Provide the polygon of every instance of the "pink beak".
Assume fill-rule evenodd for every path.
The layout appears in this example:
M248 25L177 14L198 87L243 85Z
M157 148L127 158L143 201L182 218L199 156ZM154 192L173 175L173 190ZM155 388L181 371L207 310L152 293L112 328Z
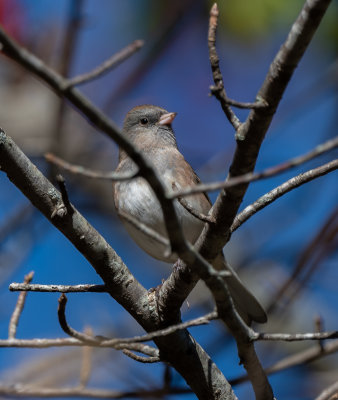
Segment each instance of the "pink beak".
M159 122L157 123L160 125L170 125L176 116L178 114L174 112L170 112L172 113L163 114L160 118Z

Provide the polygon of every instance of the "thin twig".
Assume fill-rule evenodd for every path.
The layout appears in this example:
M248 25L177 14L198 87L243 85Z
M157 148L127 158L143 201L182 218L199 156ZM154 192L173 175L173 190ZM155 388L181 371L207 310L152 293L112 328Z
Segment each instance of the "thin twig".
M110 70L116 67L140 49L144 44L144 40L136 40L124 48L118 52L113 55L108 59L98 66L91 71L87 73L82 74L67 80L65 84L65 90L71 87L83 84L95 79L99 77Z
M338 398L338 381L336 381L328 387L323 390L314 400L337 400Z
M214 223L215 221L211 218L213 217L209 216L197 211L188 200L182 197L178 197L177 199L182 206L192 215L196 218L204 222L210 223ZM172 188L173 190L177 190L177 186L175 182L172 183Z
M242 109L261 109L267 107L268 105L263 99L255 101L256 102L241 102L228 98L225 92L217 93L221 90L223 90L219 87L213 86L210 86L210 90L212 95L219 96L221 97L221 101L228 105L236 107Z
M119 216L135 227L141 232L147 235L148 237L165 246L169 249L170 243L168 239L159 233L140 221L129 214L126 213L120 210L118 213Z
M85 284L71 285L54 285L34 284L16 283L14 282L10 284L9 289L11 291L24 291L47 292L59 292L63 293L76 292L88 292L107 293L107 289L106 285Z
M93 337L93 336L82 333L77 331L68 325L65 315L65 309L67 301L67 297L64 293L60 296L59 300L58 313L58 317L60 325L64 332L70 336L82 341L86 343L93 343L102 342L102 340Z
M19 319L23 310L27 294L27 292L23 292L19 294L17 302L14 310L11 317L9 325L8 336L9 339L13 339L15 338ZM26 284L30 283L33 278L34 274L34 272L32 271L24 277L24 283Z
M259 211L267 206L285 194L298 187L304 184L324 175L337 169L338 169L338 159L329 162L319 167L310 170L300 174L290 179L259 198L255 202L248 206L241 212L237 215L230 229L231 232L233 232L239 228L246 221Z
M177 199L182 206L192 215L196 218L204 222L209 223L215 223L215 221L212 217L199 212L192 206L192 204L183 197L178 197Z
M131 338L125 338L101 339L84 334L75 330L69 326L66 320L65 311L67 300L66 294L62 294L59 299L58 316L60 325L66 334L90 344L103 343L106 345L115 347L121 345L133 343L132 344L149 341L159 337L167 336L179 330L185 329L189 327L207 324L212 320L218 318L218 313L214 311L201 317L182 323L176 324L163 329L159 330L140 336L135 336Z
M227 189L231 187L271 177L284 172L288 170L304 163L310 160L338 147L338 136L330 140L315 147L314 149L307 153L296 157L277 165L266 169L260 172L253 173L249 173L231 178L227 180L223 181L206 184L199 184L195 186L182 189L175 191L167 196L170 198L175 198L203 192L207 192L222 189Z
M274 311L277 305L280 313L282 307L285 312L286 307L292 303L292 301L295 297L306 284L306 283L316 268L323 264L323 259L329 256L331 250L335 251L337 247L334 242L337 237L338 219L338 207L336 207L329 215L310 241L301 253L290 275L275 293L267 306L267 309L269 313Z
M219 63L219 59L216 48L216 32L217 28L219 11L216 2L212 7L210 11L209 27L208 36L209 57L212 71L213 79L215 84L214 89L212 92L219 101L224 112L230 123L232 124L236 131L241 127L241 123L235 114L224 99L226 97L226 93L224 87L222 74L220 70Z
M89 178L100 179L114 181L119 181L128 180L132 179L136 177L138 173L137 172L129 173L123 173L109 172L97 171L89 169L79 165L75 165L68 162L58 157L51 153L46 153L44 156L47 161L52 163L65 170L73 174L77 174L85 176Z
M315 340L338 339L338 331L334 331L332 332L326 332L304 333L291 334L285 333L255 333L255 334L252 340L259 341L294 341Z
M269 367L265 368L265 372L270 375L293 367L306 364L321 358L328 355L338 352L338 340L333 340L335 341L325 343L323 352L317 345L309 348L305 350L292 355L286 357L278 361ZM240 384L249 380L248 376L249 375L245 374L231 380L230 381L231 385L236 385Z
M123 349L122 352L127 356L136 361L143 363L156 363L161 361L160 357L146 357L137 355L133 352L132 351L127 349Z
M163 398L169 394L178 394L191 393L191 390L185 387L172 387L168 390L163 391L163 388L156 389L143 389L143 388L126 391L104 389L71 387L69 388L54 388L36 387L29 385L17 384L15 385L0 385L0 395L5 396L9 396L17 398L20 397L41 398L60 398L64 397L71 398L75 397L101 399L114 399L137 398L145 399L146 398Z

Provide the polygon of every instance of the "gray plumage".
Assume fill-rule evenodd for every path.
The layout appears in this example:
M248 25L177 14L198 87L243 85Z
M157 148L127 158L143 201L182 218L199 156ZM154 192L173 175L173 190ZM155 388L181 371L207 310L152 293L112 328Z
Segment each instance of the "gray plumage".
M178 189L194 185L200 182L199 178L178 150L175 137L171 124L176 114L168 112L162 108L150 105L134 107L126 116L123 128L123 132L145 156L151 160L167 189L172 189L173 185ZM114 187L114 202L117 210L130 215L162 235L167 236L161 208L154 193L146 181L142 177L127 181L115 182ZM262 323L267 321L265 312L257 300L245 287L238 276L226 262L222 253L213 262L215 269L228 269L233 274L225 279L237 310L244 320L249 324L251 320ZM164 257L165 247L122 218L124 224L129 234L141 248L153 257L162 261L173 263L178 259L173 253L168 259ZM191 243L195 243L203 228L204 223L189 212L175 199L175 208L185 236ZM207 215L211 207L210 201L206 194L202 193L185 198L196 211ZM123 150L120 150L117 172L130 172L137 167Z

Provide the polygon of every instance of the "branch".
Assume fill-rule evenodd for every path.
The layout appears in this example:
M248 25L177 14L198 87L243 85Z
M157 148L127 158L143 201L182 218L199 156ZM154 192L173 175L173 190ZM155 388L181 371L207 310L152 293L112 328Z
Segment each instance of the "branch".
M169 394L182 394L192 392L186 388L175 387L167 389L152 389L148 390L142 389L136 389L132 391L121 391L104 389L86 388L79 387L71 388L52 388L36 387L29 385L18 384L13 386L5 386L0 385L0 395L4 396L27 397L33 398L48 397L84 397L89 398L110 399L133 398L161 398Z
M67 213L71 215L73 212L73 208L71 204L69 199L68 194L65 183L65 180L62 175L58 174L56 177L57 182L60 190L62 201L62 202L56 205L51 215L51 218L54 218L56 215L61 218L65 216Z
M95 344L99 342L102 342L103 340L96 338L95 338L91 335L85 334L77 331L68 325L67 321L66 320L65 311L67 300L66 294L62 293L58 301L59 302L58 311L58 317L60 325L64 332L68 335L72 337L82 341L86 343L93 343Z
M114 181L121 181L133 179L137 176L137 173L125 173L107 172L97 171L85 168L82 166L72 164L58 157L51 153L45 153L45 159L49 162L63 169L72 173L73 174L77 174L82 175L86 177L96 179L100 179Z
M172 200L167 198L165 188L160 177L148 159L139 151L135 147L127 137L121 133L117 126L102 112L75 88L67 88L67 80L45 64L44 62L22 47L7 35L4 30L0 28L0 35L1 51L37 76L50 86L57 94L66 98L77 108L77 110L83 113L93 125L113 139L123 149L139 168L139 175L147 180L149 184L154 191L160 203L163 210L165 223L172 250L182 259L188 264L200 263L208 268L207 264L203 259L185 239Z
M198 318L182 323L177 324L144 335L131 337L132 338L113 338L113 339L93 337L82 333L75 330L69 326L66 320L65 311L67 300L66 294L62 294L59 299L58 316L60 325L65 333L77 339L90 344L92 343L96 344L97 343L105 344L107 346L118 346L122 344L132 344L149 341L159 337L170 335L180 330L187 329L185 328L207 324L212 320L217 319L219 315L215 311ZM256 332L254 340L261 340Z
M125 355L134 360L143 363L156 363L161 361L160 357L148 357L140 356L136 354L130 350L126 349L123 349L122 351Z
M289 276L276 292L267 306L268 312L273 312L277 306L283 304L283 310L290 303L290 299L294 298L300 288L304 286L317 266L321 264L324 257L327 257L330 252L330 247L334 252L337 247L334 242L336 235L338 224L338 208L335 208L329 215L310 241L302 251L298 259ZM300 278L303 272L304 277Z
M241 225L259 211L267 206L272 203L279 198L292 190L300 186L326 174L335 170L338 169L338 160L334 160L321 166L300 174L290 179L259 198L253 203L248 206L241 212L237 215L230 229L231 233L238 229Z
M242 125L237 124L236 133L237 146L230 169L228 179L253 172L262 142L268 129L279 103L291 77L313 36L331 0L307 0L301 12L292 27L287 39L277 54L273 62L262 86L256 97L263 100L268 106L262 109L255 109L251 110L247 119ZM230 229L248 187L248 182L221 191L212 209L212 215L215 219L216 224L205 224L203 231L195 245L203 257L209 261L214 260L221 252L223 248L230 238ZM234 336L237 343L239 356L245 367L252 383L257 399L273 399L273 394L265 373L258 359L253 346L249 338L249 333L231 311L231 307L227 307L227 311L218 309L219 315L226 323L230 331ZM210 281L206 280L207 285L213 292L217 306L222 306L220 292L215 287L211 287ZM178 286L181 293L189 293L192 287L190 280L187 285L177 280L175 290ZM211 23L215 27L217 23L217 15L211 15ZM201 277L201 270L197 266L195 269ZM216 78L222 80L221 76Z
M164 252L167 253L167 256L170 256L171 253L170 248L170 244L169 240L158 232L151 228L134 217L130 214L124 212L120 210L118 214L131 224L137 229L155 241L160 244L162 244L167 247L168 250Z
M73 206L73 214L68 213L62 217L58 216L52 219L51 215L57 205L62 204L61 195L21 151L12 140L0 130L0 156L2 170L7 173L8 177L23 193L46 217L52 224L60 230L87 259L104 281L110 295L118 301L141 325L147 331L153 331L159 328L163 322L156 313L158 309L153 307L155 297L147 292L133 276L115 252L99 234L83 217ZM180 330L171 335L155 339L156 344L160 348L161 356L175 368L184 378L199 398L207 398L218 399L220 393L227 393L228 399L234 399L235 395L227 381L220 371L200 345L184 330ZM215 273L212 267L204 261L192 246L184 241L176 251L187 262L203 268L205 265ZM169 219L171 236L180 243L180 237L174 235L177 221ZM166 218L176 215L172 200L165 200L165 203L170 204L172 213L167 213ZM165 198L163 190L161 199ZM216 392L214 385L218 386ZM176 316L178 319L179 311Z
M334 339L338 339L338 331L334 331L332 332L327 332L305 333L291 334L285 333L287 334L279 333L256 333L253 340L258 341L287 341L289 342L294 341L315 340Z
M284 358L280 360L271 366L265 369L265 371L268 375L282 371L286 369L301 365L304 365L328 355L332 354L338 351L338 339L333 341L325 344L323 349L317 345L311 347L305 350ZM248 381L248 375L243 375L239 377L231 380L230 384L235 385Z
M230 123L232 124L236 131L240 128L241 124L239 120L235 114L229 106L229 104L226 100L226 95L223 83L223 78L220 70L219 63L219 59L216 48L215 44L216 40L216 33L218 22L218 17L219 13L218 8L216 2L212 7L210 13L209 25L208 38L209 56L212 72L213 77L215 85L212 90L212 92L219 101L224 112Z
M85 284L73 285L52 285L34 284L16 283L14 282L9 285L9 291L20 291L53 292L69 293L74 292L87 292L104 293L108 293L109 291L106 285Z
M17 302L9 323L8 337L9 339L13 339L15 338L19 319L23 310L27 294L27 292L24 292L19 294ZM24 280L24 284L28 284L32 281L34 274L33 270L32 272L31 272L25 276Z
M210 86L210 89L211 95L215 95L215 96L220 102L226 104L224 105L229 105L242 109L257 109L266 108L269 104L265 103L263 99L258 100L254 102L241 102L228 98L226 94L223 86Z
M65 84L64 90L68 89L71 87L83 84L95 79L106 73L110 70L116 67L131 56L141 48L145 45L143 40L136 40L115 54L91 71L87 73L83 74L67 80Z
M320 394L320 395L315 398L315 400L334 400L338 399L338 380L331 385L323 390Z
M317 146L312 150L304 155L298 156L282 163L266 169L261 172L249 173L231 178L224 181L210 183L208 184L199 184L193 187L190 187L175 191L170 196L170 198L177 198L193 194L218 190L219 189L227 189L239 185L256 181L262 179L268 178L284 172L308 161L325 153L338 147L338 136L330 140Z

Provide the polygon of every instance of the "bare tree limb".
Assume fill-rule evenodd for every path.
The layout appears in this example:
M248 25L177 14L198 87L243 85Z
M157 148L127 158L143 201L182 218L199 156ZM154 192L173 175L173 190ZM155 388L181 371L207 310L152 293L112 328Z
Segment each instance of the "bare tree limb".
M338 380L331 385L323 390L315 399L316 400L337 400L338 398Z
M325 153L338 147L338 136L332 139L331 139L326 142L319 145L309 152L303 155L291 159L275 166L268 168L260 172L253 173L253 172L231 178L224 181L208 183L206 184L199 184L195 186L182 189L173 192L170 196L170 198L176 198L186 196L197 193L213 191L220 189L226 189L246 183L250 183L259 180L271 177L289 170Z
M9 325L8 336L9 339L13 339L15 338L19 319L23 310L27 294L27 292L23 292L19 294L17 302L14 310L11 317ZM32 272L31 272L25 276L24 280L24 284L28 284L32 281L34 274L33 270Z
M87 284L71 285L52 285L34 284L16 283L14 282L9 285L9 291L20 291L53 292L69 293L74 292L89 292L108 293L108 288L104 285Z
M200 263L209 270L211 269L203 259L185 239L173 204L171 199L167 198L165 188L159 176L149 160L145 158L141 152L137 150L128 138L122 134L116 125L102 112L75 88L71 88L65 89L68 81L49 67L41 60L25 49L8 36L2 28L0 28L0 35L1 51L37 76L50 86L58 95L63 96L71 102L78 110L84 114L92 124L112 138L117 144L123 148L139 168L139 175L146 179L154 191L159 201L164 212L164 218L166 227L172 250L178 254L187 264Z
M255 109L251 110L247 119L243 124L237 125L236 132L237 146L230 169L228 179L253 172L261 145L276 110L295 68L302 57L316 30L331 0L307 0L293 25L287 38L273 61L263 84L256 97L263 100L268 106L262 109ZM195 246L200 252L204 258L211 261L216 258L230 238L230 229L248 187L248 182L221 191L212 209L212 216L216 219L216 224L206 224ZM239 356L250 378L257 399L273 399L273 393L264 371L256 355L253 345L249 340L249 334L236 318L228 306L227 312L218 308L219 315L226 323L237 342ZM182 297L192 289L191 281L186 284L176 281L176 286L170 278L170 290L176 290L178 286ZM210 281L204 280L214 295L217 306L222 306L220 291L210 285ZM198 274L203 278L200 269L196 267ZM217 25L217 14L210 17L216 19ZM169 285L163 285L167 290ZM167 302L167 307L172 306ZM211 24L216 24L212 20ZM180 275L184 275L184 271Z
M334 339L338 339L338 331L334 331L332 332L326 332L304 333L298 333L294 334L284 333L256 333L253 340L260 341L260 340L267 341L290 341L288 342L295 341L313 340Z
M103 389L77 388L79 387L71 388L44 388L18 384L19 385L9 386L0 385L0 395L4 396L27 397L33 398L48 397L84 397L89 398L110 399L133 398L147 398L162 397L169 394L175 394L190 393L190 390L186 388L177 388L173 387L168 390L161 389L163 388L146 390L142 389L136 389L132 391L118 391Z
M72 173L73 174L77 174L85 176L89 178L98 179L108 180L113 181L120 181L134 179L137 175L137 173L123 173L109 172L97 171L85 168L82 166L72 164L58 157L51 153L46 153L45 158L46 160L63 169Z
M335 251L337 248L336 239L337 241L338 219L338 207L336 207L329 215L310 241L301 253L289 277L283 282L270 301L267 308L272 313L276 308L278 304L283 303L283 310L290 304L290 298L294 298L300 291L316 268L322 264L322 260L329 256L331 251ZM301 277L302 272L304 276Z
M263 100L263 99L258 100L255 102L241 102L228 98L228 97L225 92L223 87L220 85L218 86L210 86L210 89L211 95L215 95L216 98L222 103L229 106L233 106L237 108L244 109L257 109L264 108L268 106Z
M300 174L290 179L259 198L253 203L248 206L236 216L230 230L232 233L236 230L245 222L255 214L285 194L298 187L313 180L337 169L338 167L338 160L334 160L319 167L310 170Z
M65 83L64 91L71 87L83 84L95 79L96 79L106 73L110 70L116 67L124 61L131 56L141 48L145 45L143 40L136 40L118 52L113 55L108 59L91 71L87 73L82 74L67 80Z
M123 349L122 351L125 355L134 360L143 363L156 363L161 361L162 360L158 357L148 357L140 356L136 354L130 350L126 349Z
M153 305L155 297L153 293L148 293L132 275L119 257L103 238L83 217L75 208L73 213L51 219L51 215L56 206L62 202L61 195L21 151L12 140L0 130L0 151L1 167L8 177L23 193L46 217L55 226L60 230L87 259L105 282L109 294L123 306L148 332L158 329L164 321L159 317ZM231 387L221 372L202 348L189 334L186 330L180 330L170 335L154 339L161 352L161 357L172 365L184 378L199 398L219 399L221 395L228 400L234 400L235 396ZM190 244L187 256L190 262L195 250ZM179 309L176 317L179 318ZM198 254L197 259L202 260ZM223 282L223 290L226 289ZM172 323L177 321L167 321ZM197 261L195 265L199 265Z
M216 48L216 33L218 22L218 17L219 13L218 8L216 2L212 7L210 12L209 25L208 38L209 56L212 72L213 77L215 85L212 90L212 94L219 100L222 108L226 116L231 124L232 124L236 131L240 128L241 124L238 118L229 106L229 104L226 100L226 95L223 82L223 78L220 70L219 63L219 59Z
M102 342L102 340L94 337L92 335L88 335L77 331L68 325L65 314L65 310L67 301L67 296L63 293L62 293L58 301L59 302L58 311L58 317L60 325L64 332L68 335L82 341L86 343L93 343Z
M331 342L326 342L324 346L323 350L317 345L310 347L310 348L297 353L286 357L278 361L271 366L265 369L266 373L270 375L293 367L306 364L321 358L328 355L338 352L338 340L334 340ZM230 382L233 386L249 380L247 375L243 375L239 377L231 380Z
M136 228L141 232L145 234L149 237L155 241L160 244L162 244L167 247L167 251L164 252L166 252L168 257L169 257L171 253L169 240L158 232L148 226L132 216L132 215L123 212L120 209L119 214L122 217Z

